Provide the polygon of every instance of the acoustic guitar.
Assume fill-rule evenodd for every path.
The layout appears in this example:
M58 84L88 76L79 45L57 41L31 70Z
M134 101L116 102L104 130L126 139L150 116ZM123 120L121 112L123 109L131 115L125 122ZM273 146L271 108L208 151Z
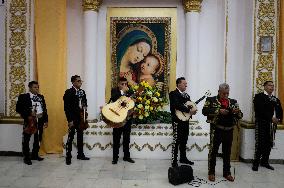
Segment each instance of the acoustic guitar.
M206 97L210 96L211 94L211 93L208 89L204 95L205 96L203 96L195 102L189 101L187 101L184 105L187 107L191 107L191 111L195 111L197 110L197 106L196 105L200 102ZM184 121L188 121L190 118L192 114L189 111L189 113L178 111L180 110L175 110L175 113L179 120Z
M129 110L133 109L135 105L134 101L130 98L125 96L121 96L119 99L112 103L110 103L106 105L102 108L102 118L105 123L110 126L114 128L116 128L120 127L124 125L128 115Z

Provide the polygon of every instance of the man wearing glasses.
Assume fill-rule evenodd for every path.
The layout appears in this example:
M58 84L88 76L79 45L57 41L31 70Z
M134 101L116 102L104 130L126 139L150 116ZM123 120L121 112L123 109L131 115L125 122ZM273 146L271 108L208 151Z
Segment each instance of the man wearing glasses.
M71 88L66 90L64 96L63 95L64 105L64 109L66 117L68 122L69 132L67 141L66 146L66 165L70 165L72 156L71 154L72 148L72 143L74 138L75 132L76 130L77 132L77 144L78 152L77 159L82 160L89 160L89 158L84 155L83 148L83 130L79 128L80 120L80 113L82 108L86 108L87 106L87 100L86 96L85 91L81 89L82 83L80 76L76 75L75 75L71 77L72 86Z
M123 149L124 155L123 160L131 163L135 163L135 161L134 160L130 158L129 146L130 140L131 127L132 123L132 118L130 114L125 124L125 125L119 128L113 128L113 159L112 164L117 164L117 163L119 156L119 151L121 135L123 134ZM118 87L116 87L111 90L111 96L110 101L114 102L124 95L126 96L130 96L127 79L123 77L119 79Z

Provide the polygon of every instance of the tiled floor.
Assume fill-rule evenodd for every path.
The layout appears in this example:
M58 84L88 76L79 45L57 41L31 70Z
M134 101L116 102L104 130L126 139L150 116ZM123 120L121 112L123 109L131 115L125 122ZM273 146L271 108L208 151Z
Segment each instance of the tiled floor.
M45 160L41 162L36 161L30 166L23 164L21 157L0 157L0 187L21 187L25 188L42 187L48 187L53 188L57 187L88 188L128 188L133 187L138 188L142 187L149 188L158 188L179 187L177 188L194 187L187 184L177 186L173 186L168 183L167 172L170 162L169 160L136 160L136 164L132 164L119 160L118 165L111 165L111 158L93 158L89 161L80 161L73 159L71 166L66 166L64 158L53 155L45 156ZM217 178L216 185L202 184L201 188L209 187L224 188L228 187L251 188L284 188L284 165L274 164L275 170L273 171L262 168L257 172L251 171L251 164L241 163L232 163L232 173L235 169L236 179L234 183L222 181L218 183L222 179L222 160L217 162L216 172ZM207 180L207 161L196 161L193 167L195 176Z

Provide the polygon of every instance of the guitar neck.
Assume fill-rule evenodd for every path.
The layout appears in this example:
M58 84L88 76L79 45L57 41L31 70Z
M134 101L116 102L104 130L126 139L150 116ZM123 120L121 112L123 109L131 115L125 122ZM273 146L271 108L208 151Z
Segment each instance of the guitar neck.
M197 104L203 100L206 96L205 95L199 99L194 103Z

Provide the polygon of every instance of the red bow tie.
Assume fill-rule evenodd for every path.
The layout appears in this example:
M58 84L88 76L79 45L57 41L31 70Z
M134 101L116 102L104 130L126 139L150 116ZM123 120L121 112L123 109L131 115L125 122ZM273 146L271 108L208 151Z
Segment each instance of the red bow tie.
M229 104L229 100L227 99L219 99L220 104L221 102L221 107L224 108L228 108Z

